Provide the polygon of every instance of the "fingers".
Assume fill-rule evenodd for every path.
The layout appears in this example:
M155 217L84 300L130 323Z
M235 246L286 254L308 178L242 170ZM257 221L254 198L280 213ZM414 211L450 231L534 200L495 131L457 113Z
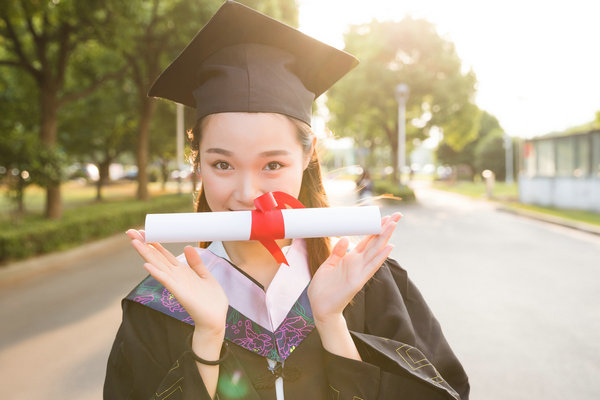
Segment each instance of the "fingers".
M179 263L175 256L166 249L159 243L146 244L147 247L154 248L162 257L162 261L170 263L176 265ZM143 244L145 244L145 232L142 230L129 229L125 234L133 240L137 240Z
M394 220L390 220L386 225L383 230L381 234L376 236L369 244L368 248L365 251L364 259L368 262L378 254L385 246L391 237L394 231L397 224Z
M336 244L332 250L331 254L325 261L322 265L328 265L332 267L337 266L340 261L346 253L349 245L348 238L342 237Z
M381 252L377 253L375 257L368 263L365 269L366 275L365 282L373 276L390 254L394 247L394 244L387 244L382 250Z
M398 222L403 216L403 214L399 212L394 212L390 217L393 221Z
M164 256L159 253L157 249L142 242L137 239L133 239L131 243L132 245L144 260L148 262L161 269L165 269L170 263L166 260Z
M383 233L383 230L388 222L393 221L397 223L401 218L403 214L397 212L389 216L384 216L381 221L382 231L379 235L381 235ZM360 252L364 251L367 246L371 240L378 236L378 235L369 235L362 239L354 248L356 251Z
M364 250L368 244L376 235L369 235L365 237L353 248L357 251L360 252L364 251ZM384 226L388 221L390 217L388 216L386 216L381 219L382 230Z
M143 266L149 274L153 277L164 286L168 288L172 288L172 280L169 275L152 264L148 263L144 263Z
M184 254L189 265L200 277L205 278L210 274L203 262L202 259L196 250L191 246L185 246L184 250Z
M126 235L131 239L133 240L136 239L141 241L145 241L145 237L140 234L140 232L134 229L130 229L126 231Z

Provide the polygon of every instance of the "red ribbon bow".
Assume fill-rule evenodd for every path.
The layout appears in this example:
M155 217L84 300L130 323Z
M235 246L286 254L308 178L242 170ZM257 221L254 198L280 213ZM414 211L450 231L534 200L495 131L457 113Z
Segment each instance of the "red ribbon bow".
M276 191L266 193L256 198L254 202L256 209L252 211L252 219L250 240L258 240L273 256L279 264L284 263L289 266L287 260L275 240L285 238L285 229L283 217L281 210L288 205L293 208L305 208L303 204L293 196L283 192Z

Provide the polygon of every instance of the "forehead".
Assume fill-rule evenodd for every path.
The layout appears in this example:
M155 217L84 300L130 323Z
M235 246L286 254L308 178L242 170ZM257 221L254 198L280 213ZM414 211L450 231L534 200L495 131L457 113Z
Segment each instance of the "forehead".
M283 115L274 113L222 113L210 115L203 122L200 149L218 148L248 152L255 150L263 151L284 149L293 152L297 150L301 151L302 147L297 136L296 127L289 118Z

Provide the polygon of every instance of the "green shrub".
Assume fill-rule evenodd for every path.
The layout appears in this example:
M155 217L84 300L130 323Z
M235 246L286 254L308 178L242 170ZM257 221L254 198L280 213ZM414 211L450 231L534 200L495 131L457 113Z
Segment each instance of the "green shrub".
M415 194L411 188L407 186L400 187L397 182L393 182L388 180L383 179L374 181L374 194L377 195L391 194L395 197L399 197L402 201L407 202L411 202L416 200Z
M134 200L104 203L84 206L67 211L61 220L50 220L42 219L31 221L18 225L9 226L0 232L0 263L5 263L10 260L22 259L36 255L69 248L93 240L109 236L124 231L128 228L143 225L147 213L192 212L192 201L190 196L166 195L153 198L150 202L143 202Z

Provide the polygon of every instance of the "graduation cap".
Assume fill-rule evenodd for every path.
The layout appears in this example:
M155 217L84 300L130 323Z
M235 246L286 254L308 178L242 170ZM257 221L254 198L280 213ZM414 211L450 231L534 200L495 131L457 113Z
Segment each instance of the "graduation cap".
M197 34L181 53L162 73L153 84L148 95L167 99L195 108L197 120L209 114L224 112L275 112L296 118L310 125L312 102L358 63L355 57L312 38L289 26L234 1L227 1Z

